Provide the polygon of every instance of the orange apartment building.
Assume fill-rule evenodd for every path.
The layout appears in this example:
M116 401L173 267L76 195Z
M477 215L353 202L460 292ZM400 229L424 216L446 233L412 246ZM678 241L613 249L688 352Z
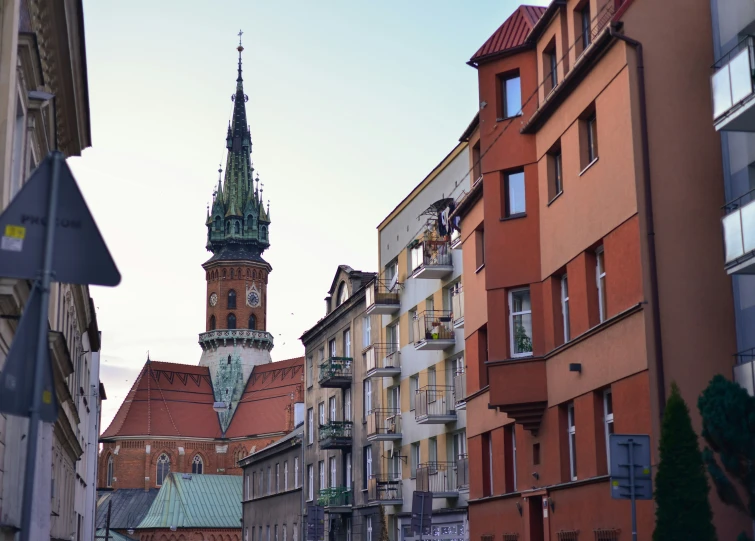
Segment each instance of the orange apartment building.
M689 405L699 433L696 399L715 373L730 374L736 349L731 286L719 259L723 249L715 200L723 203L720 143L711 124L710 66L713 62L710 7L701 0L697 9L682 0L555 0L546 8L520 6L469 60L478 71L480 110L461 140L469 143L472 190L460 201L455 215L461 218L467 364L467 430L470 476L469 517L471 539L489 541L631 540L630 502L610 498L607 439L610 433L650 434L655 449L667 390L676 381ZM732 539L749 525L710 492L719 539ZM654 526L653 501L638 501L638 539L650 539Z

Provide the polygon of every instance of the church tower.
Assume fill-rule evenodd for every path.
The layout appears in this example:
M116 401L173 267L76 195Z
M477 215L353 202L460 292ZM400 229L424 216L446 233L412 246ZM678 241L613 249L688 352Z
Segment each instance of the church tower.
M248 98L243 89L241 54L243 50L240 38L238 48L239 58L235 93L230 97L234 104L232 119L228 127L226 139L227 157L224 176L221 183L222 169L219 170L218 186L207 214L207 249L214 255L202 265L206 272L207 289L206 302L206 330L198 336L203 351L199 366L207 366L210 370L216 401L225 403L225 408L219 417L224 431L228 426L254 366L271 362L270 350L273 346L273 337L267 330L267 290L268 276L272 268L261 256L269 246L270 213L264 206L258 176L254 177L254 170L251 159L252 144L246 112L246 102Z

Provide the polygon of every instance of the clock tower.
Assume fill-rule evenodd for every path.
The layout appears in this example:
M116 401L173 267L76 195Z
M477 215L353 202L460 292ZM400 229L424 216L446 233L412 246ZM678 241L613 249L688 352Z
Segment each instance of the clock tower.
M198 336L203 352L199 364L210 368L216 402L224 402L226 409L219 416L224 430L228 426L254 366L271 362L270 350L273 346L273 337L267 330L267 290L268 276L272 268L261 256L269 246L270 213L263 203L258 174L255 178L251 157L252 145L245 107L248 98L243 89L241 53L243 48L239 39L238 72L235 93L230 97L234 104L232 119L228 127L226 139L227 156L224 176L220 168L217 188L206 217L207 235L207 250L214 254L203 264L207 282L205 331Z

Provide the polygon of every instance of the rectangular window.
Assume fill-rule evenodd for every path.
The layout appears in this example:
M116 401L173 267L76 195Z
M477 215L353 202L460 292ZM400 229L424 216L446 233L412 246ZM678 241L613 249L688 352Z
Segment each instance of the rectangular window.
M547 157L548 175L548 198L550 202L563 192L563 178L562 155L560 144L560 141L549 153Z
M524 289L520 289L509 292L510 331L510 345L512 357L522 357L532 355L532 320L530 294L529 288Z
M603 246L596 251L596 278L598 294L599 318L601 323L607 318L606 305L606 277Z
M314 424L313 409L309 408L307 412L307 431L308 433L307 438L308 444L313 444L314 440Z
M400 410L401 405L400 402L400 386L396 385L388 388L388 407L391 409Z
M281 491L280 490L280 464L276 462L275 469L275 489L276 493Z
M256 472L252 472L251 479L251 488L252 492L251 493L251 497L254 498L255 496L255 492L257 485ZM259 496L259 494L256 495Z
M289 476L288 463L286 460L284 463L284 490L288 491L289 487Z
M421 340L423 336L422 331L419 330L421 323L419 322L416 309L413 309L408 312L409 318L409 343L413 343Z
M271 530L269 525L267 525L266 530L266 541L271 541Z
M547 95L557 86L558 82L557 66L558 64L556 44L555 36L544 50L543 55L543 75L544 79L543 83L545 95Z
M475 249L475 264L477 270L481 269L485 263L484 229L480 228L474 231Z
M516 75L500 78L501 84L502 100L502 118L508 118L521 114L522 105L521 92L521 84L520 77L517 73Z
M399 341L399 324L397 320L395 323L391 324L386 327L386 340L388 349L388 353L392 353L400 348Z
M409 377L410 395L410 410L414 412L416 405L416 397L418 389L418 375L413 375Z
M604 393L603 399L604 411L605 437L605 442L607 453L608 466L610 469L610 443L609 445L610 435L614 433L614 417L612 399L612 393L611 389L607 389Z
M428 460L433 463L437 463L438 459L437 450L437 437L432 437L428 439Z
M352 398L351 389L349 388L344 391L344 408L343 419L346 421L352 421Z
M277 523L274 527L274 539L275 541L279 541L278 534L278 526Z
M247 474L244 477L244 498L248 500L248 498L249 500L251 495L250 490L250 476L251 475Z
M372 474L372 449L370 445L363 448L363 479L362 488L367 489L368 480Z
M363 340L362 347L367 348L371 343L371 325L370 316L363 316Z
M308 356L306 360L307 368L307 387L311 387L313 384L313 360L312 356Z
M282 541L287 541L287 528L285 524L282 527Z
M512 468L513 486L513 490L516 491L517 489L517 454L516 431L516 424L510 425L512 460Z
M320 402L318 405L318 417L320 426L322 426L326 424L325 410L325 406L324 402Z
M337 356L336 351L336 339L331 339L329 342L329 354L330 358L333 358Z
M594 113L586 119L587 153L588 164L589 164L596 160L598 156L597 124L597 119Z
M347 452L345 456L345 466L346 470L345 477L345 484L346 488L351 488L352 484L352 456L351 452Z
M561 295L562 313L563 323L564 343L568 342L571 338L570 333L570 317L569 304L568 281L567 275L566 274L561 277Z
M589 0L582 9L580 13L580 21L581 25L582 37L581 42L583 52L590 44L592 39L591 32L591 22Z
M295 456L294 461L294 484L295 488L299 488L299 458Z
M576 431L575 420L574 403L567 404L567 424L568 432L569 452L570 476L571 480L577 480L577 468L576 445Z
M372 516L368 514L366 521L366 541L373 541L373 537Z
M482 178L481 167L481 147L479 141L474 145L472 152L473 170L473 178L474 176L473 186L477 184Z
M327 486L327 479L325 471L325 462L321 460L318 462L319 490L324 490Z
M337 476L336 457L329 457L330 467L330 486L333 487L339 486L337 484Z
M365 379L363 382L363 390L364 388L363 398L364 402L363 407L363 420L366 421L369 414L372 409L372 392L371 379Z
M494 460L493 441L492 434L488 432L487 443L488 447L487 452L488 470L489 480L488 478L489 488L489 493L490 495L494 494Z
M350 330L348 329L343 332L343 347L344 357L351 358L351 343Z
M332 422L337 421L336 402L336 398L337 397L333 396L329 398L329 416L330 414L329 421Z
M523 171L504 173L504 217L513 217L518 215L525 214L526 210L525 189L525 177Z
M273 479L272 476L272 470L270 466L268 466L267 471L267 495L272 494Z

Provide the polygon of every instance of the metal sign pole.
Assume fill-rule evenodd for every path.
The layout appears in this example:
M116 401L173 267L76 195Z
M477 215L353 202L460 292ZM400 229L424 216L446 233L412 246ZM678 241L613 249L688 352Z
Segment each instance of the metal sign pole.
M629 463L630 489L631 513L632 541L637 541L636 509L636 494L635 479L634 442L630 441L628 445Z
M53 152L52 170L48 203L43 265L41 276L36 282L34 287L38 287L41 298L41 305L38 330L38 339L34 364L34 375L33 398L29 412L29 425L22 510L22 517L20 537L20 541L30 541L35 469L38 443L43 383L42 375L45 359L44 348L48 348L48 315L54 241L57 214L58 188L62 156L60 152Z

